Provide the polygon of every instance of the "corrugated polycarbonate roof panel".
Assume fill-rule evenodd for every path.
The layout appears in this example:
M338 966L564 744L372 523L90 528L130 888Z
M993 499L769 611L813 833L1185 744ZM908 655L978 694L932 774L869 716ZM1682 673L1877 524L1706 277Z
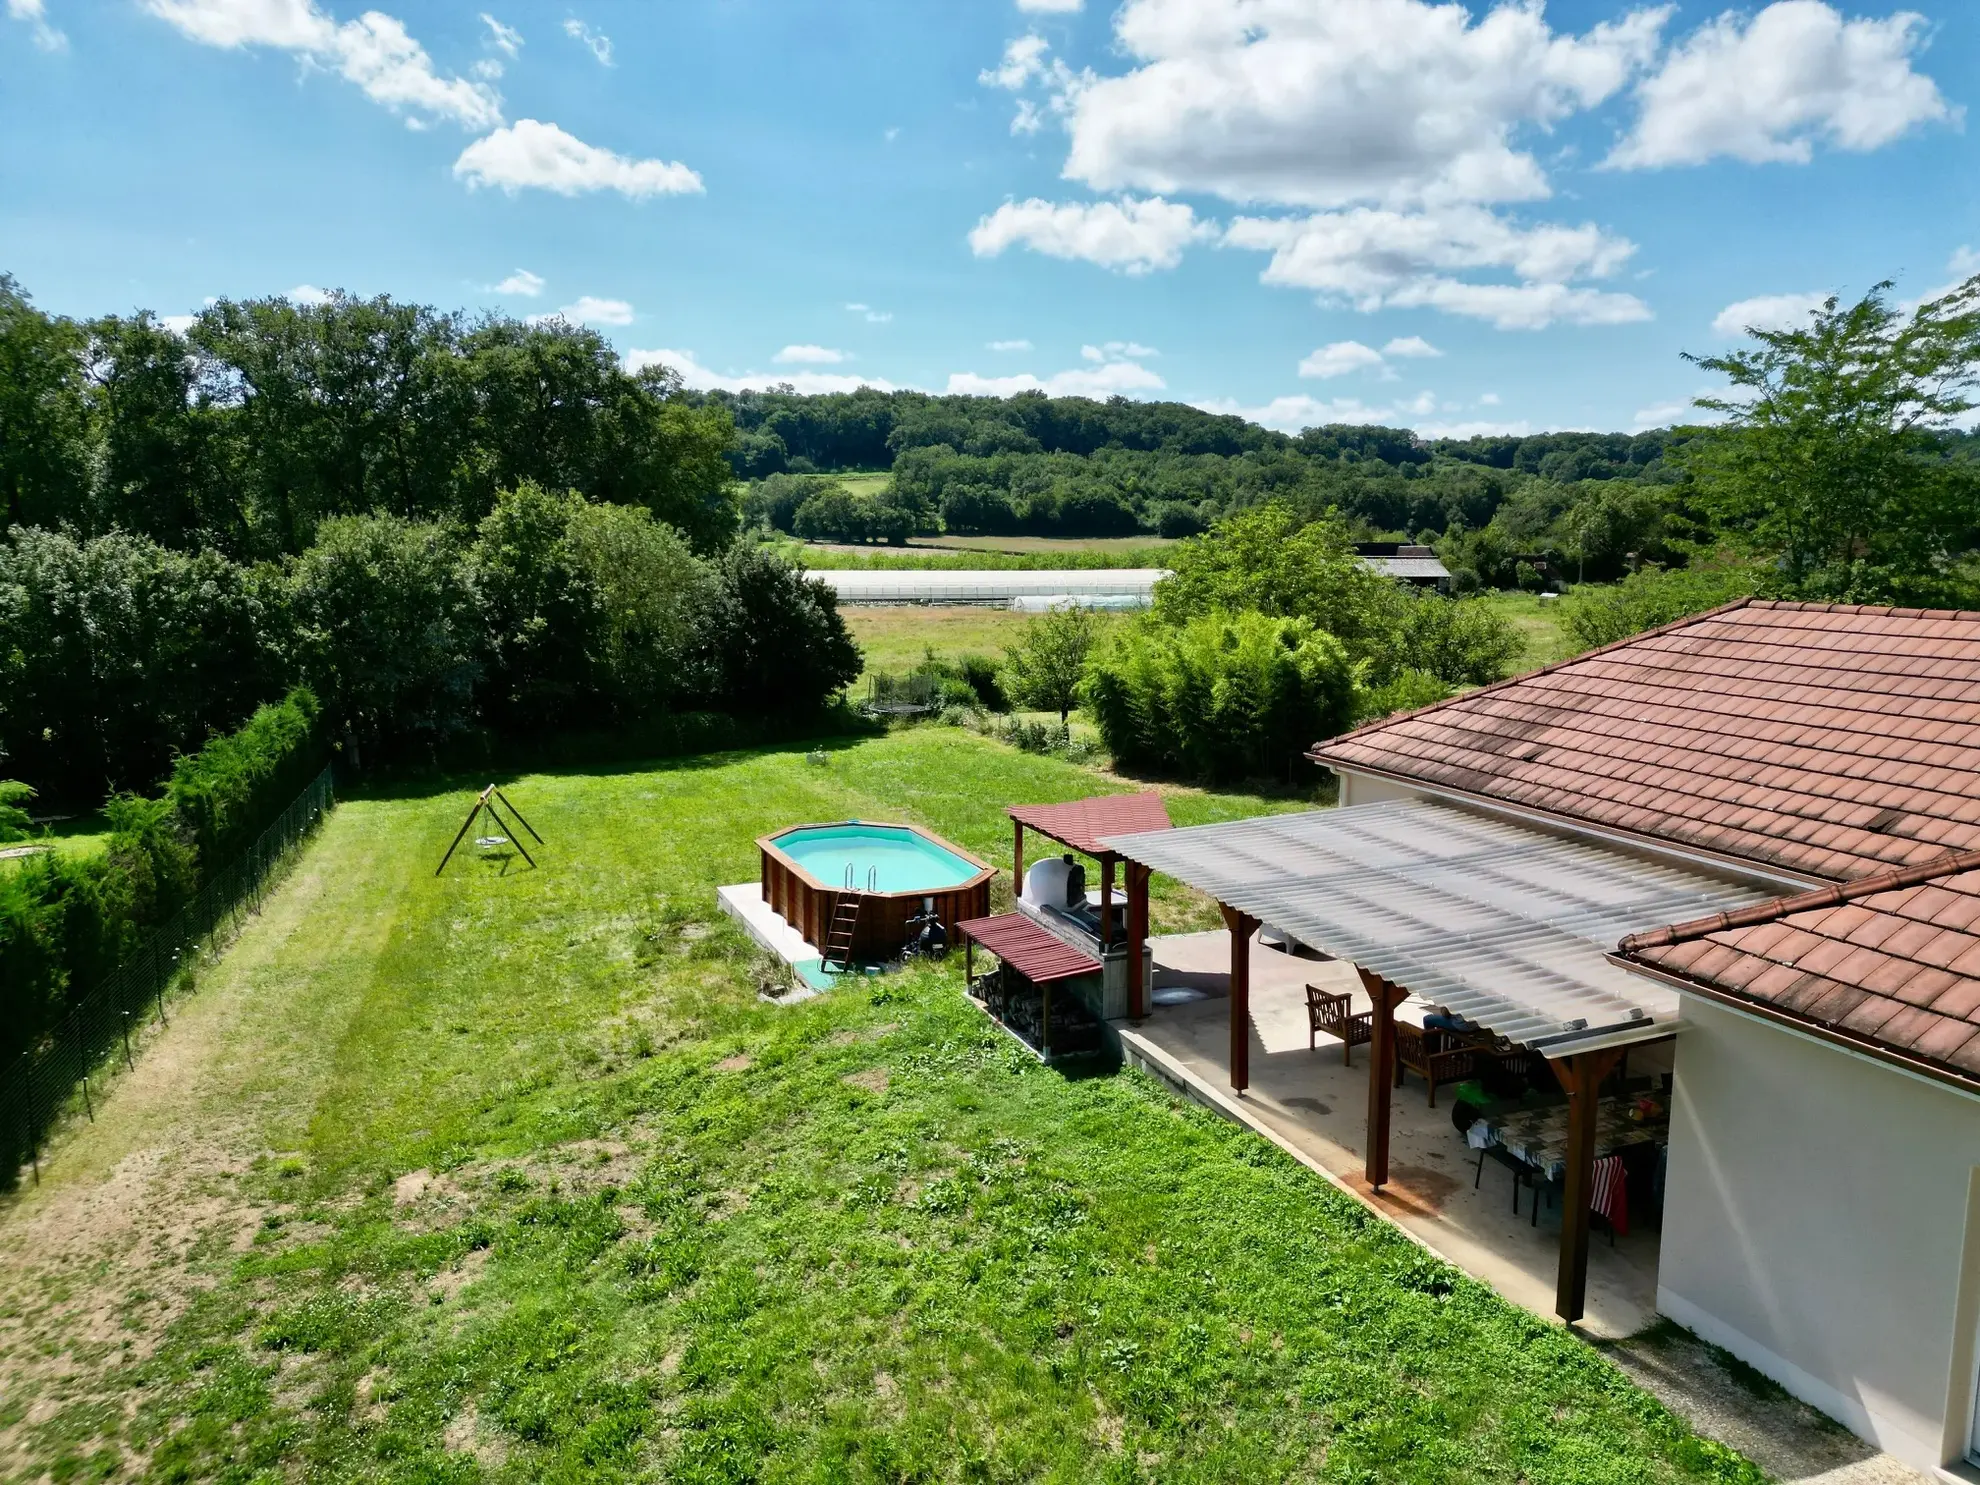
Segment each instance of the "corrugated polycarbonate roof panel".
M1663 1024L1676 1018L1677 994L1616 967L1606 957L1626 934L1769 900L1776 892L1550 834L1425 800L1401 800L1102 839L1122 855L1187 883L1317 949L1347 959L1519 1042L1571 1034L1577 1021L1590 1031L1643 1019Z
M1148 600L1157 581L1169 574L1163 569L1090 569L1086 570L1010 569L984 570L875 568L867 569L813 569L805 575L829 584L843 602L1007 603L1022 597L1110 597Z

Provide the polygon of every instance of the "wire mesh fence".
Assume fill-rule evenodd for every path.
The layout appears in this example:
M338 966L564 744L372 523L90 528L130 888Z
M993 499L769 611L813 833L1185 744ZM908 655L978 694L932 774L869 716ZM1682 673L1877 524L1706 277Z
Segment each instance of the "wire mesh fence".
M334 803L332 772L327 766L241 856L214 874L186 905L144 938L131 956L72 1007L64 1018L0 1074L0 1185L16 1185L24 1163L39 1180L40 1148L49 1130L66 1114L78 1110L93 1120L103 1073L118 1062L134 1067L134 1042L148 1023L167 1024L175 987L185 984L204 947L237 931L245 917L260 913L265 890Z

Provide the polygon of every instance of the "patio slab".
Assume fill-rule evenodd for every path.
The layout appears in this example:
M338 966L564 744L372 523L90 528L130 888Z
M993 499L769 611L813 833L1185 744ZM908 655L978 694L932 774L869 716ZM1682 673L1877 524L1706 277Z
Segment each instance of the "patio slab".
M1424 1084L1412 1074L1393 1097L1390 1182L1378 1193L1364 1179L1369 1053L1364 1045L1345 1066L1340 1041L1321 1033L1310 1048L1303 986L1310 982L1352 994L1357 1012L1370 1006L1353 966L1253 944L1249 1026L1251 1087L1240 1097L1229 1085L1228 934L1215 932L1154 938L1155 1006L1141 1026L1120 1029L1125 1054L1187 1093L1267 1135L1445 1258L1489 1285L1508 1300L1552 1321L1559 1252L1560 1206L1543 1203L1535 1227L1530 1188L1512 1212L1512 1172L1488 1159L1483 1165L1450 1119L1450 1089L1439 1087L1437 1108L1429 1108ZM1654 1322L1658 1240L1657 1231L1638 1226L1611 1247L1606 1231L1591 1236L1584 1332L1595 1338L1621 1338Z

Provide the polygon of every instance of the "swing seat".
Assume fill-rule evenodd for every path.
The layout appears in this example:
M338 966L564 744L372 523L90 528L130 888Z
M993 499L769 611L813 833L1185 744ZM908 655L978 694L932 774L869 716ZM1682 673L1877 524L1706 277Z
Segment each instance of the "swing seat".
M475 843L477 847L486 849L509 844L508 838L499 836L486 836L476 838Z

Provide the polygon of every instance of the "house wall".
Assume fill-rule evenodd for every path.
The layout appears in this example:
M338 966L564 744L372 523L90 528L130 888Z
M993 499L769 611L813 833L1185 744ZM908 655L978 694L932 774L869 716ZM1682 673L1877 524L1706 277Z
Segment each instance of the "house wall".
M1386 801L1421 797L1420 792L1406 785L1381 778L1339 770L1340 787L1339 802L1341 806L1357 806Z
M1658 1309L1913 1466L1928 1470L1963 1453L1973 1392L1973 1333L1980 1308L1980 1248L1971 1231L1980 1153L1980 1100L1688 994L1683 1013L1692 1028L1679 1038L1658 1291Z

